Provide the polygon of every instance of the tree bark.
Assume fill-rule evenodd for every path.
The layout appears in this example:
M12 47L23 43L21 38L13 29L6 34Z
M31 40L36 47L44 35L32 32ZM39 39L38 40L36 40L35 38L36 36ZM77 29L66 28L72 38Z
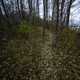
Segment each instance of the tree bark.
M19 0L17 0L17 4L18 12L21 18L22 15L19 7Z
M60 19L61 25L65 24L63 22L63 17L64 13L63 12L65 0L62 0L61 7Z
M66 21L66 26L69 26L69 22L70 12L71 6L73 2L73 0L70 0L67 10L67 14Z
M6 10L5 5L3 0L1 0L1 3L6 16L8 19L8 14Z
M28 0L29 12L29 20L32 24L32 0Z

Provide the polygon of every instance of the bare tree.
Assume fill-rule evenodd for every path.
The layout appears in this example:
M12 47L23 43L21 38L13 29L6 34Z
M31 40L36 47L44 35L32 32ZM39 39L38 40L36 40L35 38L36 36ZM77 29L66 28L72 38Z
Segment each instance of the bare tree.
M47 22L48 12L48 0L43 0L43 10L44 14L43 17L44 21L43 26L44 24L43 29L43 37L45 34L45 27L47 26Z
M36 3L37 13L38 18L39 16L39 0L37 0Z
M4 0L1 0L1 4L5 13L6 17L8 17L8 14L5 7Z
M46 21L48 17L48 0L43 0L43 4L44 12L43 10L44 14L44 21Z
M67 12L66 23L67 27L69 24L69 23L70 11L72 3L76 0L70 0L70 1L67 7Z
M62 0L61 4L61 8L60 19L61 25L63 25L63 18L64 12L63 12L65 0Z
M19 15L22 16L20 9L20 8L19 4L20 6L19 0L17 0L17 7Z
M54 22L54 18L55 12L55 7L56 3L55 5L56 1L54 0L52 0L52 22Z
M24 3L23 5L23 0L20 0L20 4L21 14L22 19L24 16L24 12L23 7Z
M32 13L32 0L28 0L29 12L29 18L31 21Z
M3 16L2 11L0 6L0 22L1 24L2 16Z

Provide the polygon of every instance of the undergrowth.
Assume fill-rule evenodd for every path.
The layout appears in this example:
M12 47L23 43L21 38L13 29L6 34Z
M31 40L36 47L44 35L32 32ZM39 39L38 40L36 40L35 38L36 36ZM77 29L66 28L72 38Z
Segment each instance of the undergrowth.
M27 21L23 21L18 25L16 27L16 31L15 35L9 38L9 40L2 40L2 45L4 46L0 46L1 51L0 58L0 79L3 80L79 80L80 78L80 56L79 58L80 51L76 44L77 40L76 36L77 36L76 32L71 30L67 28L65 28L56 35L53 35L54 31L53 33L52 30L48 30L48 29L45 30L44 41L43 40L42 32L43 28L41 27L35 27L35 25L30 25L32 24L25 22ZM54 37L57 36L57 39L56 48L51 46L53 37Z

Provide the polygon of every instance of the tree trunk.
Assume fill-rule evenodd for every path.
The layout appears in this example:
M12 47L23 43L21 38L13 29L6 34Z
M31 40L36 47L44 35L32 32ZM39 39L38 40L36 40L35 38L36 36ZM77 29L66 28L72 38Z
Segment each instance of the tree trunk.
M36 10L37 14L36 13L37 17L37 23L39 23L39 16L40 18L39 13L40 13L39 10L39 0L37 0L36 3L36 8L37 12Z
M73 0L70 0L70 2L67 9L67 13L66 22L66 26L69 26L69 23L70 11Z
M39 18L39 0L37 0L36 4L37 10L37 15Z
M32 0L28 0L29 12L29 22L32 23Z
M8 19L8 14L6 10L5 5L3 0L1 0L1 4L5 13L5 14Z
M59 24L59 0L57 0L56 3L57 7L57 11L56 22L56 30Z
M21 12L21 18L23 19L24 18L23 9L23 0L20 0L20 4Z
M17 0L17 4L18 12L20 16L21 18L22 16L19 6L19 0Z
M63 12L65 0L62 0L61 6L61 10L60 17L61 27L63 24L63 17L64 13Z
M54 11L55 7L55 2L57 1L52 0L52 23L54 20L54 13L55 15Z

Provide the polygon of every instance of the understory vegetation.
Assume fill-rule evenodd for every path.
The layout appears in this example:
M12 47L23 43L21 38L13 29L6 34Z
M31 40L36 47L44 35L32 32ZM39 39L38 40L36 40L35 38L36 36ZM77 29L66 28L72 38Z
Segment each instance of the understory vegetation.
M4 27L8 29L2 29L1 28L0 35L0 80L80 80L80 53L79 36L80 38L79 33L75 32L77 31L69 30L71 29L65 27L62 31L58 31L57 34L58 35L54 34L56 31L52 32L52 29L47 29L46 27L44 37L43 34L43 27L39 26L32 25L28 23L24 20L19 24L15 26L16 25L12 26L9 26L9 28L7 28L7 26ZM56 40L56 47L55 44L55 39ZM11 27L12 29L8 30ZM57 36L57 39L54 37ZM3 28L1 25L0 27ZM14 28L16 29L14 30L13 28ZM2 33L3 35L3 36L1 35ZM10 31L11 30L12 30L14 31ZM53 27L55 27L54 25Z
M80 1L78 0L0 0L0 80L80 80L80 28L79 24L80 20L79 17L80 17L79 13L80 9Z

